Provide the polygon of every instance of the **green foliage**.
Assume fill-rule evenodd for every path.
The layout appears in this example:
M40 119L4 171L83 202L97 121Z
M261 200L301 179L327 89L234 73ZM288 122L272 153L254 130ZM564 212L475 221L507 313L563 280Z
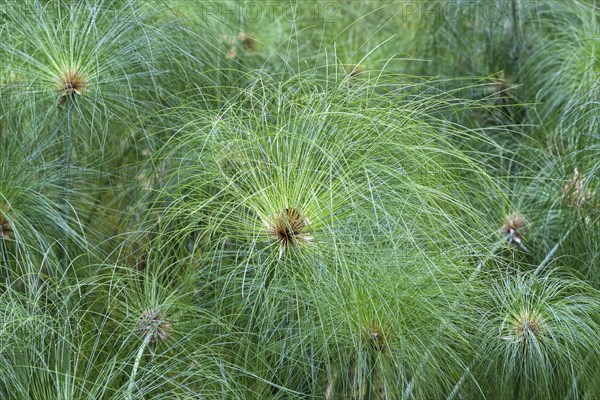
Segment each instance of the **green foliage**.
M595 347L598 312L597 293L583 283L553 274L541 276L519 274L515 276L504 276L492 283L493 291L483 296L485 306L481 307L482 319L478 327L478 335L481 339L483 356L480 367L486 376L492 377L488 394L496 398L578 398L594 389L594 373L598 360L598 353Z
M598 342L600 338L598 172L598 2L521 1L427 2L278 1L267 4L245 1L24 0L0 5L0 328L0 398L13 399L511 399L594 399L600 395Z

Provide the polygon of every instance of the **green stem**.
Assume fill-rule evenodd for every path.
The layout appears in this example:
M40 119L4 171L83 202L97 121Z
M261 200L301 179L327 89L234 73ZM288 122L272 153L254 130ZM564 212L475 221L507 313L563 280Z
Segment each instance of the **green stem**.
M494 245L490 253L490 255L483 260L479 262L477 268L473 272L469 278L467 282L473 282L482 269L484 268L487 261L495 257L497 253L504 245L505 241L497 241ZM452 393L449 395L448 399L451 399L455 397L460 389L460 387L466 378L466 371L465 371L453 389ZM409 383L404 393L403 400L407 400L412 396L412 392L414 388L415 378L413 377ZM424 366L431 354L429 350L423 358L416 371L419 371ZM455 309L458 304L458 300L452 304L452 309Z
M466 368L468 369L464 371L459 380L454 387L452 391L446 400L454 400L454 399L460 392L460 390L462 386L466 380L469 373L470 373L469 368Z
M558 241L535 270L533 275L538 275L547 264L548 264L555 253L565 240L567 239L571 232L573 228L570 228Z
M0 253L2 256L2 265L0 266L4 276L4 272L6 274L5 277L7 283L9 282L11 269L9 265L8 256L7 258L8 252L6 246L5 240L1 239L0 240Z
M72 131L72 99L67 99L67 123L63 160L63 188L61 208L61 212L63 219L63 237L61 245L61 250L60 259L63 272L68 268L68 244L69 236L68 229L69 221L69 206L68 197L70 186L70 167L71 149L72 145L71 141Z
M134 363L128 386L127 400L133 399L133 392L136 386L135 381L136 376L138 371L141 360L148 345L152 337L152 335L148 333L138 351Z

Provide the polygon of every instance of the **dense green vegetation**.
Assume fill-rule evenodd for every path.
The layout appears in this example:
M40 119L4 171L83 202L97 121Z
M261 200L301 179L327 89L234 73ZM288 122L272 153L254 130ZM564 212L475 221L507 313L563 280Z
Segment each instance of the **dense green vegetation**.
M18 0L0 5L0 399L600 399L600 162L600 3L596 0L355 1L141 0Z

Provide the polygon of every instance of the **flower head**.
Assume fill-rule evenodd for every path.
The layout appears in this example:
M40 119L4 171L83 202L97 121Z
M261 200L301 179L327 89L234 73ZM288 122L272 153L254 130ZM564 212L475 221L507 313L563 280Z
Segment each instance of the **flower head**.
M544 333L544 322L542 318L534 312L523 308L517 315L511 318L509 326L510 334L502 338L505 340L511 340L519 342L528 341L535 339L539 339Z
M61 95L58 103L62 104L76 95L81 96L88 86L88 81L85 75L78 69L69 67L57 77L57 82Z
M570 206L582 207L589 203L594 196L595 193L585 187L585 177L579 167L576 167L572 179L563 187L562 192L563 198Z
M300 244L310 243L314 240L313 236L308 235L308 230L310 223L309 219L304 216L297 208L289 207L275 215L268 221L263 221L266 226L268 235L279 242L279 257L281 259L285 250Z
M257 42L256 38L244 32L240 32L237 38L233 36L227 34L221 33L221 41L226 44L230 46L226 57L232 59L236 57L239 50L244 50L248 51L253 52L257 50Z
M0 236L4 239L9 239L10 235L10 232L12 232L12 229L10 223L2 216L0 216Z
M387 345L386 347L387 336L384 329L381 325L376 323L371 324L367 325L364 331L364 335L369 349L380 353L384 355L388 355Z
M497 80L491 84L488 88L489 93L493 95L497 96L497 103L502 104L507 104L511 102L513 94L511 89L515 86L513 84L507 77L503 70L499 76Z
M137 324L138 332L143 339L148 341L149 345L153 345L165 341L172 332L172 327L171 323L163 318L161 311L157 310L148 310L142 314Z
M509 245L514 246L519 245L523 250L527 250L522 242L522 232L526 226L526 222L522 215L517 213L513 213L506 218L501 229L501 232L505 237L508 241Z
M359 326L361 334L361 340L364 348L368 351L374 353L379 353L384 356L389 356L389 351L388 344L390 343L391 335L390 333L392 330L389 324L385 321L383 321L376 317L371 316L361 322Z
M241 43L245 50L252 51L256 51L256 47L257 41L255 37L244 32L240 32L239 35L239 39Z

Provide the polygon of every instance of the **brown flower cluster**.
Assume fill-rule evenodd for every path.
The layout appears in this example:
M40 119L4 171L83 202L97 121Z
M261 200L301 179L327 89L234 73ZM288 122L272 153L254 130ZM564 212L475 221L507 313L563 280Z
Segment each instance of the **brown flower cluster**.
M526 222L522 215L517 213L513 213L506 218L501 229L501 232L507 240L510 246L518 246L527 252L527 250L523 243L523 239L522 235L524 230L526 226Z
M235 58L241 49L252 52L256 52L258 42L255 37L244 32L240 32L237 38L229 35L223 34L221 36L222 41L230 46L231 46L227 53L227 58Z
M308 230L310 223L309 219L302 215L298 208L289 207L272 217L270 221L263 221L267 229L269 236L279 242L279 256L281 260L283 253L288 249L294 246L313 242L314 237L308 234Z
M142 314L138 321L137 328L138 328L138 332L142 339L147 340L150 346L164 341L169 337L172 332L172 326L170 322L163 318L162 313L158 310L148 310Z
M5 217L0 215L0 236L4 239L9 239L11 234L12 230L10 223L7 221Z
M75 95L79 96L83 94L88 85L88 81L84 74L77 68L68 68L58 76L57 81L58 86L61 93L59 100L60 105L64 104L67 100L72 99Z

